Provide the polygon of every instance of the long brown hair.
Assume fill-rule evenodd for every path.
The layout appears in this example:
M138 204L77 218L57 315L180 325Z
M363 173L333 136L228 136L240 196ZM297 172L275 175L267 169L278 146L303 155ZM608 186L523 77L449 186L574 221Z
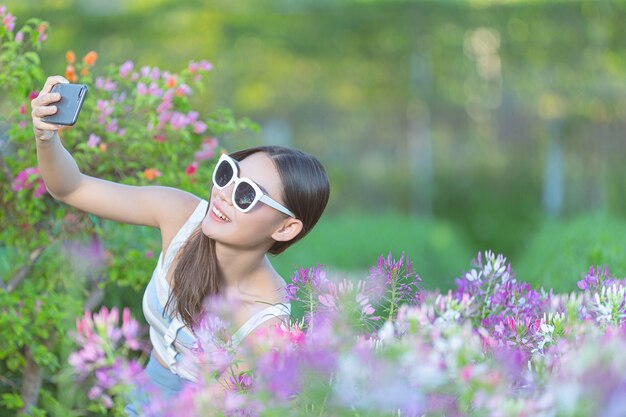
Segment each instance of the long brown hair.
M315 157L291 148L276 146L261 146L235 152L229 155L234 159L240 161L255 153L264 152L271 158L275 165L283 184L282 202L303 224L302 230L293 240L281 242L276 241L267 252L277 255L305 236L315 225L324 211L330 195L330 184L324 168ZM181 319L191 329L202 312L204 300L209 296L219 293L221 280L215 248L215 241L202 233L200 224L198 225L177 255L177 264L172 277L173 286L165 307L165 311L171 311Z

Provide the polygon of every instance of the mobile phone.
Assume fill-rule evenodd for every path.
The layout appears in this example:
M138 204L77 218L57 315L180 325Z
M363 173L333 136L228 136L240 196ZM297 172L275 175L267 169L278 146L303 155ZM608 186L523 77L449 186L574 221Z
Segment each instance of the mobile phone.
M60 101L53 104L57 106L57 111L55 114L41 118L44 122L61 125L66 125L71 126L75 124L83 104L89 88L83 84L60 83L55 85L54 85L51 91L53 93L60 93L61 97Z

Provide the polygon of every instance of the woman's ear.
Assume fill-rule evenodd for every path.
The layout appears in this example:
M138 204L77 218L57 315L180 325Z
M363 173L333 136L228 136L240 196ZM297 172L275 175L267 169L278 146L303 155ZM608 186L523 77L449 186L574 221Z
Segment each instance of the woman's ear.
M271 236L272 239L276 241L288 241L294 239L302 231L303 225L301 221L297 219L290 218L281 224L281 225Z

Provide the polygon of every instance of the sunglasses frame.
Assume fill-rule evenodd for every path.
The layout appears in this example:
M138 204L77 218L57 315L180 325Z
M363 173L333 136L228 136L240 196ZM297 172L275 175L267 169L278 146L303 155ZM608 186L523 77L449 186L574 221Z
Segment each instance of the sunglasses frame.
M259 201L295 219L297 217L291 211L270 197L253 181L246 177L239 177L239 168L237 162L232 158L226 154L222 154L215 167L213 172L212 179L213 184L217 189L221 190L227 187L234 182L234 185L231 200L234 206L241 212L246 213L253 209ZM245 183L251 186L255 192L255 197L249 206L245 209L239 206L235 198L237 188L241 183ZM219 186L216 181L216 176L217 170L221 163L227 162L231 167L233 174L232 178L223 186Z

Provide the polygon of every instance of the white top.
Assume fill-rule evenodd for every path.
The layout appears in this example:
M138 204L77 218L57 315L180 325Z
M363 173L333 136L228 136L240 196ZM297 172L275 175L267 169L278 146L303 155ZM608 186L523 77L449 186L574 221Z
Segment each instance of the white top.
M168 270L178 251L205 216L208 210L208 204L207 200L202 200L189 218L174 237L169 246L164 257L162 250L159 256L157 265L146 288L143 299L143 311L150 328L150 337L153 347L160 357L166 362L173 373L192 381L196 381L198 376L198 369L193 366L194 361L183 361L184 357L198 348L198 340L192 331L181 321L176 317L172 317L163 310L170 293L170 288L166 278ZM291 315L291 304L274 304L253 315L230 337L234 347L238 346L240 342L258 326L273 317Z

